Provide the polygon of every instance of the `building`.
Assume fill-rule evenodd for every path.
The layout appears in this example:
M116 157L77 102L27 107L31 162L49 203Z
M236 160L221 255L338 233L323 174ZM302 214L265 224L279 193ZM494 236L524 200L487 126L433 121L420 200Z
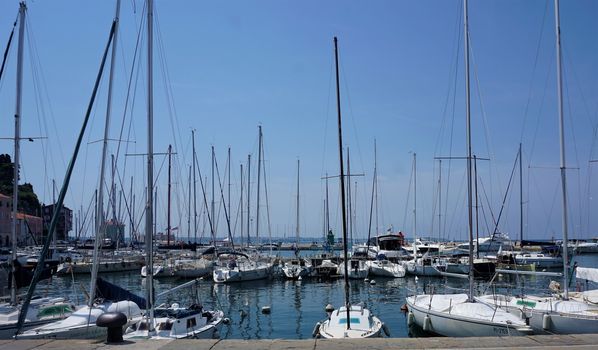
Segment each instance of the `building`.
M68 208L63 205L59 213L57 225L55 231L55 240L67 240L69 232L72 230L72 223L73 217L72 210ZM44 227L48 230L54 213L55 207L55 203L50 205L46 205L42 207Z
M22 213L17 213L17 229L18 245L38 245L43 244L42 240L43 236L43 219L39 217Z
M43 230L43 221L41 217L39 217L22 213L17 213L17 243L20 245L27 245L41 242ZM0 194L0 246L11 246L12 222L12 197Z
M12 219L12 197L0 194L0 246L7 246L6 242L10 242L11 231Z

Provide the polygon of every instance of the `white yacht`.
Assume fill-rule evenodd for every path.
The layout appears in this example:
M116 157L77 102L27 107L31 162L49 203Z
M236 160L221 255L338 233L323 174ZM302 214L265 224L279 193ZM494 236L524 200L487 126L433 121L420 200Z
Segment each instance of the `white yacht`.
M219 338L219 332L222 326L225 314L221 311L210 311L204 310L202 306L198 304L194 304L187 308L181 307L176 302L171 305L164 304L154 309L153 328L153 332L149 332L148 322L145 317L127 328L123 337L125 340L138 339L182 339L186 338L207 339Z
M376 259L378 260L366 261L369 268L369 275L374 276L397 278L405 277L406 271L402 264L398 263L394 263L386 259Z
M313 271L313 267L310 262L310 261L304 258L297 257L285 262L282 267L282 271L286 278L291 279L297 279L305 277L311 275Z
M269 277L271 273L272 265L269 263L257 261L250 259L248 255L238 252L227 252L218 255L219 265L214 267L213 276L214 283L228 283L264 279Z
M411 296L406 298L409 311L408 318L409 325L415 323L425 331L445 336L458 337L509 336L529 335L533 333L532 328L526 325L525 321L500 309L481 302L470 302L467 294L422 294Z
M369 271L369 267L366 260L360 259L349 259L348 271L348 279L365 279L368 275ZM343 260L338 266L337 270L337 274L343 276L345 275L345 263Z
M379 337L384 326L381 320L375 316L371 315L369 310L360 305L350 305L349 315L350 321L348 323L347 314L347 307L343 306L331 312L328 319L321 323L316 323L317 335L329 339L358 338L364 338ZM350 322L350 328L346 327Z

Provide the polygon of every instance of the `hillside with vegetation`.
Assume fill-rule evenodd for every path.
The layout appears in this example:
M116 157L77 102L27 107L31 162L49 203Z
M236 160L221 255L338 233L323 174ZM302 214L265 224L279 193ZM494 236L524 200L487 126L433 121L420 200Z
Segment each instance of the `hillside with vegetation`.
M41 205L37 196L34 191L32 183L26 183L19 185L18 190L18 207L19 211L32 215L41 216ZM9 154L0 154L0 193L9 196L13 196L14 172L14 165Z

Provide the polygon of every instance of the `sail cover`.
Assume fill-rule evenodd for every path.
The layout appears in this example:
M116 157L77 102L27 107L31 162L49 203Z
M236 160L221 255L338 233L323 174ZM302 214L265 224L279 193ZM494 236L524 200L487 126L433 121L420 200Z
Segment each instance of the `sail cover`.
M595 282L598 282L598 269L596 268L577 267L576 270L576 278L579 279L583 279Z
M140 309L147 309L147 304L145 299L134 294L125 289L106 281L101 278L97 278L97 295L105 299L110 300L114 302L123 301L130 301L134 302L138 305Z

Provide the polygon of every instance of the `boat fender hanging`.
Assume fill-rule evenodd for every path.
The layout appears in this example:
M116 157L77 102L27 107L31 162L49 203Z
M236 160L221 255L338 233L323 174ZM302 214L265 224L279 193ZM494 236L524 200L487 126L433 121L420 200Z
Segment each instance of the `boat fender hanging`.
M312 332L312 337L319 338L319 332L321 324L320 322L317 322Z
M407 322L409 326L410 326L415 323L415 317L413 313L411 312L409 312L407 316Z
M370 280L366 277L364 280L365 283L368 283Z
M551 327L551 316L548 314L544 314L543 317L542 322L542 326L543 330L549 330Z
M375 285L376 283L376 281L372 279L370 282L370 285Z
M431 319L428 314L424 317L423 326L424 327L422 327L424 331L429 332L432 330Z
M325 311L328 313L332 313L334 310L334 308L332 304L327 304L325 308Z

